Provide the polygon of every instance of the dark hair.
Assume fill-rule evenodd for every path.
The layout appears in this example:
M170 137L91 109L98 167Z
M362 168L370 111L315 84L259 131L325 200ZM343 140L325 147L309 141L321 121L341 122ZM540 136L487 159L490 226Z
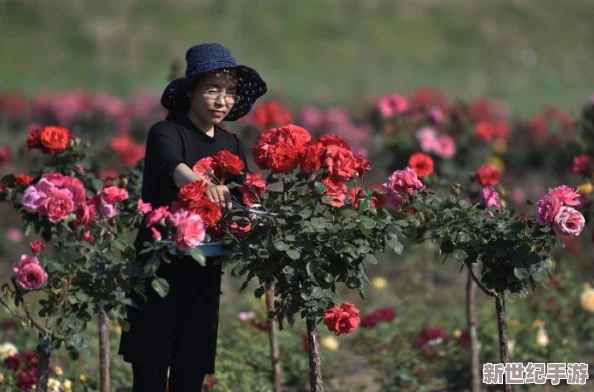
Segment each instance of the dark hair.
M168 112L167 117L175 115L186 115L190 108L190 99L185 95L189 92L193 92L202 79L202 77L193 79L189 82L185 89L184 94L184 99L180 100L178 104L170 110Z

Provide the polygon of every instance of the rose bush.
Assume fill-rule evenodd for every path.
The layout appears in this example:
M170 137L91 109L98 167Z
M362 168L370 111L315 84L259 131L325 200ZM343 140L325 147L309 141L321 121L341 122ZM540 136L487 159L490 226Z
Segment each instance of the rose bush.
M138 176L132 172L128 178L122 177L107 187L87 166L91 163L86 158L85 150L87 145L65 128L45 127L31 131L27 139L27 145L30 150L41 150L46 159L43 166L29 174L9 175L2 178L2 200L8 202L13 209L21 213L25 236L34 233L44 240L31 243L32 255L24 254L13 266L12 286L8 284L2 285L1 302L13 316L38 329L40 336L38 351L40 362L38 370L38 389L44 389L47 381L47 366L52 349L65 345L72 357L77 358L82 333L98 312L102 311L126 328L125 309L128 301L122 294L124 290L131 289L138 279L145 276L143 271L136 270L131 262L135 259L135 250L126 239L126 232L132 228L138 219L134 200L130 196L139 185ZM27 294L32 291L40 293L38 317L30 311Z

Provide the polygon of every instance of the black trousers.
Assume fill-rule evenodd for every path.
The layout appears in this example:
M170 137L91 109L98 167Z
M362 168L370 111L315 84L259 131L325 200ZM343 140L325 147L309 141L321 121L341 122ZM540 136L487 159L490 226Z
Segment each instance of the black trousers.
M151 367L133 364L133 392L201 392L204 381L205 374L189 368L182 368L175 366L171 366L168 380L167 375L168 367Z
M222 268L215 258L208 258L206 267L202 267L190 257L173 258L171 263L162 263L157 273L169 282L171 292L163 299L149 286L145 293L149 297L146 301L134 293L130 297L136 306L128 306L128 320L131 330L122 332L119 354L124 356L124 360L129 363L154 368L176 368L196 369L198 373L214 374L218 328L219 306Z

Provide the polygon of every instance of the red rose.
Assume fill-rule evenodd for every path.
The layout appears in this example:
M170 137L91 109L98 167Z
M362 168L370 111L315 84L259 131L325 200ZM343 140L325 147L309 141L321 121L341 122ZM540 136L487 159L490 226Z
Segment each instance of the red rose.
M8 368L12 370L16 370L20 367L21 361L21 357L17 354L15 354L5 359L5 363Z
M128 190L114 186L110 186L102 190L100 194L105 202L108 204L115 204L121 202L129 198Z
M494 137L495 129L494 124L488 121L482 121L476 124L474 133L477 138L484 142L490 142Z
M358 187L352 187L348 192L348 199L351 203L352 208L356 210L360 209L359 208L359 199L364 198L363 192L362 188Z
M237 222L234 221L229 224L229 229L233 235L237 236L241 236L246 234L250 232L251 228L251 223L248 221L246 225L241 225Z
M416 348L420 349L428 345L433 345L448 341L449 339L444 330L440 328L427 328L422 330L416 340L415 345Z
M34 178L32 176L24 174L18 174L14 176L15 178L15 184L18 186L27 186L31 184Z
M371 204L371 206L377 209L381 208L386 204L387 200L387 195L386 195L384 187L380 185L372 185L368 187L369 190L373 190L373 194L372 195L376 200L372 199Z
M76 218L75 223L74 221L75 226L85 226L89 224L93 219L96 215L97 211L96 205L83 203L78 208L75 212Z
M328 145L326 149L322 162L322 166L328 170L330 177L337 181L348 181L352 179L357 172L357 161L350 150L336 145Z
M39 139L42 146L46 151L51 153L55 155L62 152L66 150L68 143L71 139L71 134L66 128L56 127L46 127L43 128Z
M334 134L323 135L319 140L319 142L325 147L333 145L336 146L346 149L350 150L350 149L349 145L338 136Z
M324 145L319 141L309 142L305 150L300 164L302 173L311 173L320 169L321 165L321 159L322 155L325 150Z
M267 185L263 178L261 173L247 173L244 182L244 186L238 189L242 195L243 203L247 206L251 207L254 206L256 200L262 197L263 193L266 189Z
M337 336L341 334L350 334L356 330L360 322L359 310L350 303L346 302L337 307L326 310L324 314L324 323L328 328L328 330L334 332Z
M266 128L282 126L291 122L292 121L291 112L276 101L271 101L260 105L253 110L251 116L252 121L257 127Z
M419 178L424 178L432 174L434 169L434 163L431 157L426 154L422 153L416 153L410 156L408 163L408 166L413 169Z
M322 180L322 182L327 188L326 192L324 196L329 197L333 200L328 203L328 204L334 207L342 207L348 190L346 185L340 181L336 181L328 177Z
M306 146L311 140L311 136L307 130L301 127L292 124L281 128L284 132L288 133L296 149L299 154L304 154Z
M215 157L216 166L215 167L216 173L215 174L218 179L222 181L226 176L227 174L234 175L239 175L243 174L244 162L237 156L227 151L219 151Z
M289 173L296 168L302 155L304 154L307 144L311 138L308 132L303 128L293 125L289 125L280 128L276 128L266 132L262 133L254 145L253 154L255 163L262 169L271 169L273 173Z
M193 212L199 215L203 220L206 228L212 228L216 227L222 216L222 213L219 205L213 202L207 198L202 198L202 199L195 201L189 206Z
M577 156L573 159L572 172L575 174L588 176L592 173L593 167L593 162L591 157L586 154L582 154Z
M188 206L204 198L205 193L207 185L201 181L196 181L182 187L178 192L178 198L184 205Z
M29 150L38 148L39 149L43 148L42 147L40 137L43 130L43 128L34 128L28 135L27 137L26 144Z
M12 161L13 156L8 145L1 145L0 148L0 163L6 163Z
M482 165L477 169L476 174L476 179L479 184L483 186L495 186L499 181L501 174L498 169L494 166L490 165Z
M38 241L34 241L30 243L30 248L31 252L35 254L39 254L45 247L45 246L42 242Z
M299 163L299 155L295 147L288 143L284 143L282 144L278 144L271 148L269 156L269 168L274 173L286 174L292 172L296 168Z

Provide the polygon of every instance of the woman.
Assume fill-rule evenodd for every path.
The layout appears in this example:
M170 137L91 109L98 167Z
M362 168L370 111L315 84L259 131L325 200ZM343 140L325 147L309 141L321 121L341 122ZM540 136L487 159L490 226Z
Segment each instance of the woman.
M170 112L166 120L156 123L149 131L146 148L142 190L142 199L154 207L169 206L176 198L178 190L186 184L202 179L192 172L191 166L201 158L213 156L219 151L226 150L237 155L248 165L238 137L217 126L223 120L234 121L247 114L257 99L267 92L266 84L254 69L241 65L237 65L232 53L221 44L202 44L190 48L186 55L186 77L172 81L164 92L160 103ZM168 382L169 392L200 391L206 374L214 374L220 289L222 271L220 264L209 258L204 268L189 257L178 257L167 263L161 263L158 274L168 280L170 287L169 295L162 299L149 287L145 290L146 300L136 293L130 294L135 306L128 309L129 331L122 334L119 352L133 367L133 392L164 392ZM231 208L230 190L224 185L208 185L206 195L222 208ZM152 239L150 232L144 225L139 231L135 244L138 253L143 242ZM241 177L231 177L228 181L243 182ZM146 261L151 255L139 256L141 262Z

